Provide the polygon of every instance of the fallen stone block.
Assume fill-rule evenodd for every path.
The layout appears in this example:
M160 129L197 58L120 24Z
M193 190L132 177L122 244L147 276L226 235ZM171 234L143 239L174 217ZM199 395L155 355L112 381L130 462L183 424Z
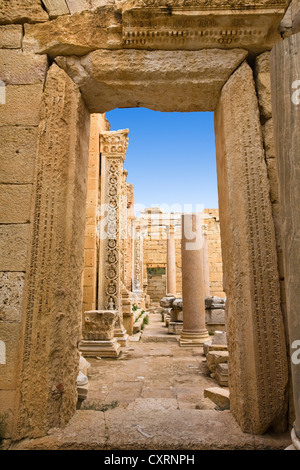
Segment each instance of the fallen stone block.
M207 354L206 359L207 357L207 365L210 371L213 373L215 372L218 364L223 363L227 363L229 358L229 356L228 351L212 351Z
M219 363L216 368L215 373L215 378L220 386L227 386L228 388L228 363Z
M213 387L204 390L204 398L208 398L216 404L220 410L224 411L225 410L229 410L230 408L230 396L229 391L230 390L217 387Z

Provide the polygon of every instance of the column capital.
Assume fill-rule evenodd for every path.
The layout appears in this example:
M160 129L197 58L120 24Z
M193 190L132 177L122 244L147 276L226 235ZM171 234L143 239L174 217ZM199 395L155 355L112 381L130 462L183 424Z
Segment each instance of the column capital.
M129 141L128 137L129 129L113 131L105 131L100 134L100 147L101 153L107 157L120 158L124 161L125 159Z

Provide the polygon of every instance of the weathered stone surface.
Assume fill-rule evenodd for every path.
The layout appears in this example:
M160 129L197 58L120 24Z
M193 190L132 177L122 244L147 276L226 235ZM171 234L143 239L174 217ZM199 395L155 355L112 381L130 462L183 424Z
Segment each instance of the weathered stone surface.
M40 0L0 0L0 24L21 23L29 22L31 23L47 21L50 18L43 8Z
M0 218L0 223L5 224L17 224L28 223L30 219L31 202L32 186L31 184L24 185L20 185L0 184L0 205L1 209Z
M92 311L84 313L84 337L86 340L107 341L112 340L114 336L114 329L118 316L117 312L113 311Z
M43 0L43 3L49 15L50 19L55 18L58 16L71 14L70 13L66 0Z
M271 69L274 130L280 201L281 232L282 236L285 283L288 320L289 338L291 353L297 357L291 360L292 382L296 418L294 426L297 434L300 438L300 368L298 363L297 354L300 335L300 312L296 294L299 290L300 242L299 234L300 230L299 205L300 183L300 162L299 158L300 138L300 84L299 80L300 58L299 54L300 44L300 34L296 34L285 40L274 48L271 54Z
M286 347L283 317L280 306L280 292L274 227L269 193L270 189L269 185L262 141L259 112L252 71L247 64L243 64L232 76L224 87L215 117L218 181L223 264L224 268L224 288L227 296L226 307L226 322L230 362L229 366L231 402L231 410L245 432L262 433L278 421L285 423L286 411L286 403L285 392L288 380ZM235 229L237 219L239 230Z
M262 132L266 157L267 159L271 158L275 158L275 145L274 136L273 125L273 121L274 120L270 119L262 126Z
M211 372L215 372L216 368L219 363L227 363L229 359L229 356L228 351L209 351L206 357L207 361L207 365L209 369Z
M213 388L208 388L204 390L204 398L208 398L214 402L222 411L230 409L230 397L229 390L217 387L211 387Z
M25 275L24 273L12 272L0 272L0 321L11 322L20 322L21 320L23 294Z
M15 346L18 345L20 341L20 331L21 327L20 323L13 323L0 321L0 341L4 342L5 346L5 364L0 363L0 390L11 390L15 388L17 384L18 360L18 348Z
M34 176L35 154L37 135L38 132L37 127L26 127L4 126L0 128L0 183L32 183Z
M157 1L148 2L142 1L129 1L123 3L123 41L124 47L151 49L200 49L213 47L224 48L240 47L256 53L272 47L280 38L277 28L285 12L285 8L288 4L288 0L283 2L269 0L260 2L250 1L239 2L232 1L228 2L220 1L209 2L189 1L187 5L186 1ZM215 8L219 14L213 16ZM260 11L268 5L268 10Z
M15 49L21 48L22 42L23 31L21 25L9 25L5 26L0 26L0 48Z
M42 56L39 56L35 54L25 53L21 51L13 51L4 49L0 51L0 79L7 85L29 85L39 83L44 83L44 82L48 67L48 60L46 55Z
M43 435L52 427L66 424L75 411L77 400L76 382L79 366L79 355L77 347L80 331L82 292L82 282L85 222L85 214L87 187L89 129L89 116L78 90L70 78L54 64L48 72L41 109L41 120L39 128L35 193L32 227L29 248L28 274L24 296L24 305L21 368L21 392L22 400L19 404L19 410L15 435L20 436L29 435L34 436Z
M225 309L226 299L224 298L214 296L212 297L206 297L205 302L205 307L208 309Z
M175 297L164 297L164 298L160 300L160 306L164 308L172 308L173 302L175 301Z
M53 21L42 24L30 25L25 25L25 34L23 42L24 50L32 50L37 53L42 54L47 54L52 57L60 55L84 55L91 51L98 49L112 49L121 48L122 41L121 34L121 19L119 14L112 8L102 8L96 12L98 13L86 11L69 16L65 16L59 17Z
M10 85L6 86L6 104L1 105L0 122L0 127L4 125L32 126L36 126L39 124L40 116L40 108L43 90L43 84L35 84L33 85Z
M228 363L219 363L216 368L215 371L215 378L220 386L224 386L228 387L229 383L229 376L228 371L229 367Z
M269 62L270 56L270 52L265 52L256 59L255 70L255 78L258 95L259 103L259 107L262 118L265 121L272 117L271 89L270 76L270 66Z
M113 6L119 3L123 2L119 0L66 0L69 9L71 14L82 11L87 10L94 9L105 6Z
M3 271L25 271L26 267L27 250L29 231L29 224L14 224L10 225L0 225L0 250L1 254L0 261L0 272Z
M246 57L248 52L241 50L203 50L198 52L186 51L139 51L135 50L109 51L94 51L83 58L57 58L59 65L63 67L80 88L84 98L91 112L103 113L118 107L143 107L163 111L211 111L215 109L221 90L231 74Z
M300 32L300 0L292 0L292 28L293 34Z

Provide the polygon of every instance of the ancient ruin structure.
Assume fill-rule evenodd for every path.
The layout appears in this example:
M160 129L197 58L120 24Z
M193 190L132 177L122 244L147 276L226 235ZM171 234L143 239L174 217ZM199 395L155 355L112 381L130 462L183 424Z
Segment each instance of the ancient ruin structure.
M261 435L271 428L280 432L292 426L293 445L298 449L300 440L299 403L299 228L298 205L299 130L300 9L299 0L211 0L102 0L79 1L67 0L0 0L0 206L0 274L2 290L8 299L0 311L0 414L5 420L5 437L15 440L46 435L49 429L65 426L76 412L79 351L84 311L121 312L121 291L134 292L133 302L145 303L142 251L143 234L139 222L133 229L135 235L131 242L121 243L112 236L98 242L96 215L103 196L109 205L112 233L121 232L119 213L127 211L127 220L132 217L132 192L120 165L126 150L126 132L106 134L110 130L103 114L115 108L146 107L153 110L189 112L215 111L215 125L219 200L228 347L231 412L244 432ZM105 178L99 183L99 153L103 158ZM100 270L102 274L99 290L95 289L95 277ZM137 254L129 261L127 247ZM127 203L117 204L126 191ZM132 287L129 283L132 270L135 274ZM120 315L121 337L124 331Z

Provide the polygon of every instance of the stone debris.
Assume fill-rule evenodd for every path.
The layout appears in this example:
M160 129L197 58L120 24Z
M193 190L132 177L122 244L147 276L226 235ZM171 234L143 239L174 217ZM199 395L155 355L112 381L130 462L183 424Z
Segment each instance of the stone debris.
M214 402L218 407L222 411L231 409L230 408L230 397L229 390L224 388L212 387L213 388L208 388L204 390L204 398L208 398Z

